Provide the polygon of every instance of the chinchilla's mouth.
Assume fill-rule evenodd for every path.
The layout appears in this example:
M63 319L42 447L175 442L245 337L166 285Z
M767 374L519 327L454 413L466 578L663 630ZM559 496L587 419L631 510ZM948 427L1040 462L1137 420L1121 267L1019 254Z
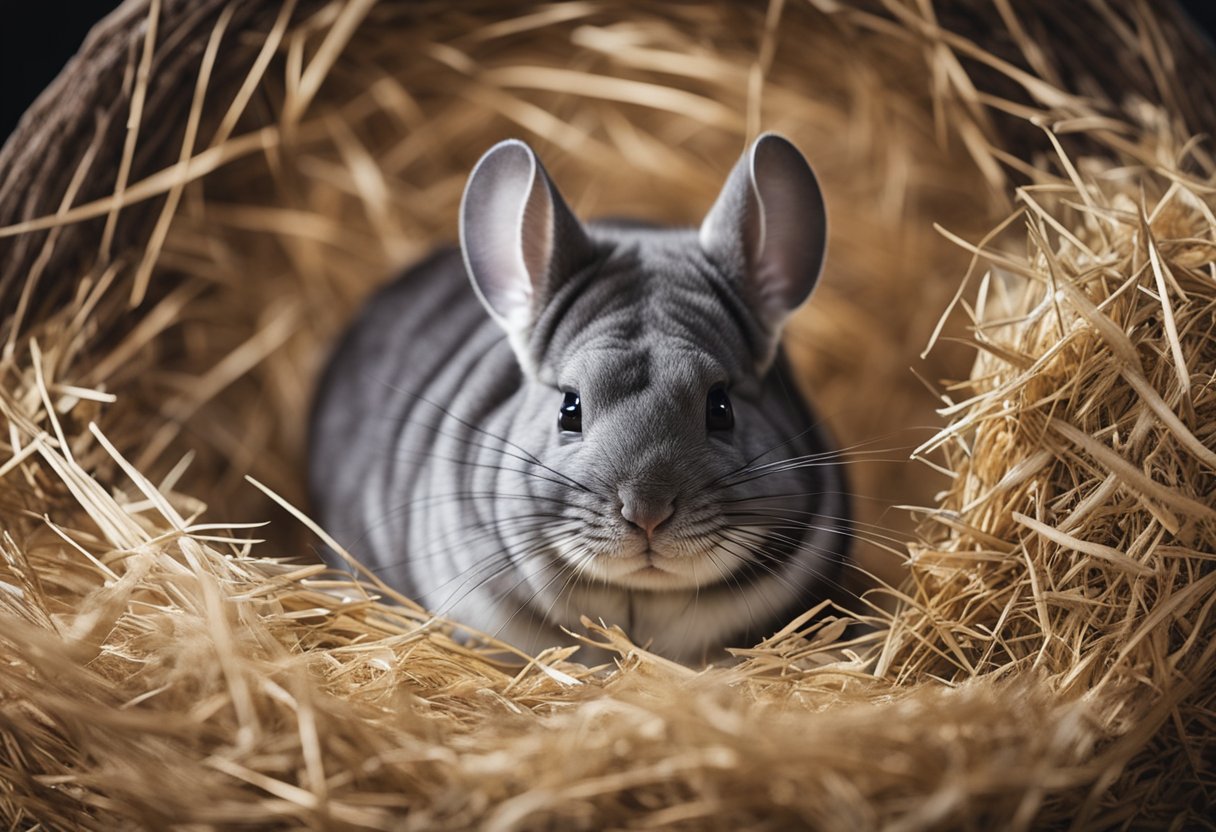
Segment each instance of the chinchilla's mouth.
M628 576L648 577L651 576L664 576L674 574L654 564L648 564L628 573Z
M664 563L664 557L648 547L642 551L619 558L604 558L590 568L591 575L607 583L626 589L666 590L689 589L695 588L697 582L683 570Z

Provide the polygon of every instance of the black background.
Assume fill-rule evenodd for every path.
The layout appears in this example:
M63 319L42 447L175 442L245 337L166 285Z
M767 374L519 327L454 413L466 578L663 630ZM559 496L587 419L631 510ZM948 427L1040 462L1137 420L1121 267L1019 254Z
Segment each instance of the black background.
M24 111L76 51L92 25L120 3L104 0L3 0L0 6L0 141L8 137ZM1216 0L1180 0L1200 27L1216 42ZM1082 2L1082 0L1062 0L1062 2Z

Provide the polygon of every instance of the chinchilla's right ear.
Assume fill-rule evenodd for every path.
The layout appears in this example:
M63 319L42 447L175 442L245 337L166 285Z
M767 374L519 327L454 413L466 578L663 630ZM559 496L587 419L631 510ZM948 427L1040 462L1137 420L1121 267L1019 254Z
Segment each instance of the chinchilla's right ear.
M751 309L768 334L768 345L758 363L763 369L772 361L783 325L792 312L808 298L820 277L827 245L827 216L823 197L812 169L797 148L783 136L767 132L756 139L735 165L716 201L700 227L699 238L704 251L727 270L736 274Z
M591 245L581 224L570 210L529 145L514 139L495 144L477 163L465 188L460 211L460 238L465 265L476 292L493 319L507 332L521 362L527 367L526 340L534 321L561 283L591 258Z

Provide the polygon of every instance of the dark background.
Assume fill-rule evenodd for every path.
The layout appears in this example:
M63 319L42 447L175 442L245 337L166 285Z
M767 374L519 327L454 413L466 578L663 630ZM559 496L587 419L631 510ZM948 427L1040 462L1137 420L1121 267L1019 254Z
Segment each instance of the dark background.
M0 11L3 23L0 27L0 142L7 139L24 111L76 51L92 25L120 3L107 0L3 0ZM1181 4L1191 13L1197 25L1216 43L1216 0L1181 0ZM1082 2L1082 0L1062 0L1062 2Z

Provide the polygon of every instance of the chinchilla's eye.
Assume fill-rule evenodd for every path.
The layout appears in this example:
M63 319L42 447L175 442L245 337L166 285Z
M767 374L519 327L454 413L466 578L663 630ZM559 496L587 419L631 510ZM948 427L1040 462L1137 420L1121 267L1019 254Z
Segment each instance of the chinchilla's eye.
M720 431L732 429L734 425L733 411L729 396L724 387L715 387L708 393L706 405L706 426L709 431Z
M564 431L581 433L582 429L581 414L581 406L579 394L575 392L566 392L560 409L558 422L560 430Z

